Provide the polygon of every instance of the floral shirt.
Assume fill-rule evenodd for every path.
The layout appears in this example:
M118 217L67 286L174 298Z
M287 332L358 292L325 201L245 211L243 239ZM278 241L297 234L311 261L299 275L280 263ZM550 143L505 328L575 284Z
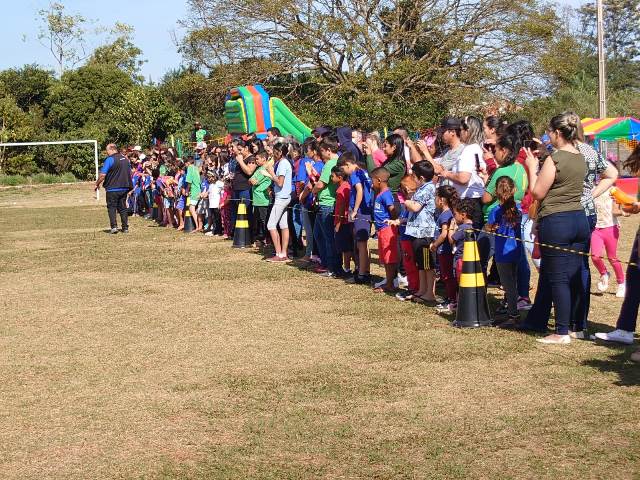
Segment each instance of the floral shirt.
M435 218L435 185L431 182L427 182L419 188L413 196L412 200L418 203L422 206L421 210L417 212L411 212L408 217L405 234L417 238L423 238L434 237L437 229Z
M584 180L583 191L581 202L587 216L596 215L596 208L592 194L596 179L601 173L605 171L608 165L599 152L589 145L581 142L576 145L580 153L584 156L587 167L587 173Z

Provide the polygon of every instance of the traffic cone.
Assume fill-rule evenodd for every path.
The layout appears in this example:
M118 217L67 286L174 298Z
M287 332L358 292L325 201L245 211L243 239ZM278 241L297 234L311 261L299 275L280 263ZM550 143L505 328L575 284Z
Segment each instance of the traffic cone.
M190 199L191 198L187 197L185 202L184 225L184 232L189 233L195 230L196 226L193 218L190 211L189 207L191 203Z
M237 248L245 248L251 246L251 237L249 227L249 223L247 215L247 208L243 199L241 200L238 206L232 247Z
M486 327L492 325L486 293L486 286L483 272L480 261L480 257L477 244L474 233L471 229L466 229L465 235L462 270L459 287L456 319L453 323L453 327L468 328Z

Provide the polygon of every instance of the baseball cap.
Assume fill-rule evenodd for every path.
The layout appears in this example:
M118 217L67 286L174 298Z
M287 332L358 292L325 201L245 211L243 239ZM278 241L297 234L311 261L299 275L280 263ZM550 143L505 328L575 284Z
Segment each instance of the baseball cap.
M312 132L313 135L320 136L330 133L331 131L330 129L325 127L319 126L320 127L316 127Z
M442 121L441 126L443 130L460 130L461 128L461 123L459 119L454 117L447 117Z

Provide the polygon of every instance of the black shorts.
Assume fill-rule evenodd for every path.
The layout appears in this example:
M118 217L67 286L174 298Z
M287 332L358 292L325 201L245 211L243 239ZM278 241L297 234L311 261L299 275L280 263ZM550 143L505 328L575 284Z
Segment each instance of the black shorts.
M434 253L430 251L429 246L434 242L434 238L430 237L420 238L414 239L412 243L415 261L419 270L430 270L435 269L436 266Z
M349 223L347 224L342 224L338 232L335 233L335 243L336 249L338 253L352 252L354 240L353 239L353 224Z

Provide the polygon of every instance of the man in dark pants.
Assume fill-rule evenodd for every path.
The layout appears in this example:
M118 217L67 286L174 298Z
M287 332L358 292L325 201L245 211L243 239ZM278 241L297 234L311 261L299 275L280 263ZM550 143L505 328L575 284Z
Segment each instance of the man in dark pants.
M128 233L128 220L127 197L129 193L133 190L129 160L118 152L116 144L109 144L106 149L108 156L105 160L99 176L96 182L95 190L98 190L103 183L106 193L106 200L111 229L110 234L117 234L117 221L116 212L120 214L122 226L122 233Z

